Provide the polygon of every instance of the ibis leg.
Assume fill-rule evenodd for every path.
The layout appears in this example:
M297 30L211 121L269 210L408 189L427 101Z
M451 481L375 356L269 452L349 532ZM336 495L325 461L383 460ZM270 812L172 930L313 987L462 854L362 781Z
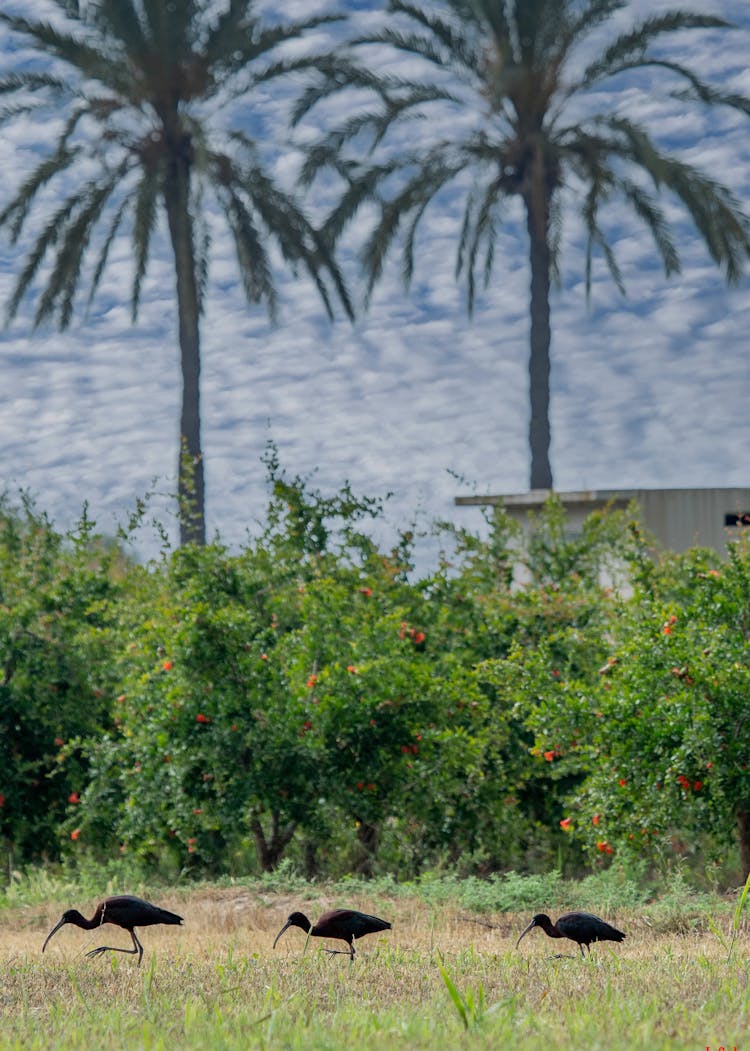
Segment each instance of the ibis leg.
M140 968L143 952L143 947L135 935L135 931L130 931L134 945L134 949L126 949L118 947L102 946L96 948L86 953L86 956L91 958L99 955L106 951L115 951L127 954L138 954L138 965Z

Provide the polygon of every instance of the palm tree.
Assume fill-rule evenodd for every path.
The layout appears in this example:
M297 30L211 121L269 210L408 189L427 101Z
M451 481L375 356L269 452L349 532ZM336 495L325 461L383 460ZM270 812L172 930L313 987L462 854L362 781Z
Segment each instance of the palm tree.
M732 191L661 148L647 129L620 110L595 113L584 95L627 72L646 69L669 80L664 87L685 106L731 106L750 115L750 101L715 89L659 46L681 33L702 29L731 29L722 18L677 10L652 16L625 32L607 34L609 41L592 58L589 51L614 23L614 17L628 5L619 0L389 0L390 20L382 31L352 41L353 48L382 44L421 62L422 80L383 74L377 79L377 102L361 107L311 149L302 176L309 183L323 167L337 171L346 184L325 229L334 242L365 202L376 205L378 218L362 252L369 294L381 274L386 256L400 230L403 234L403 274L408 286L414 267L415 234L430 203L456 180L470 174L456 256L456 276L466 279L468 309L471 314L478 275L488 284L493 270L496 236L508 199L519 199L524 209L530 261L530 415L531 489L551 489L549 402L551 281L556 279L562 214L577 203L587 233L586 286L590 290L592 253L599 250L621 292L623 279L600 219L603 206L616 197L625 202L650 234L667 275L679 273L681 259L659 196L667 194L681 201L712 257L732 283L740 277L750 249L750 224ZM346 85L346 78L325 73L300 96L294 119ZM416 116L433 118L412 125L411 148L387 148L395 128L405 133ZM383 152L362 161L363 144ZM383 51L372 64L382 69ZM346 151L356 145L358 158Z
M129 232L133 246L132 316L136 319L153 236L163 208L174 258L180 355L183 384L178 472L181 542L205 542L204 473L200 435L200 324L210 243L207 199L211 196L231 231L246 298L276 314L277 296L268 245L274 241L285 263L309 272L330 316L335 295L352 316L347 292L328 248L292 196L279 187L264 166L258 142L248 129L258 125L252 101L273 79L312 67L315 59L282 49L333 16L264 25L255 12L255 0L229 0L225 5L199 0L48 0L51 21L37 21L3 12L0 21L20 44L30 45L40 59L35 69L25 66L0 78L0 93L7 101L0 120L26 120L44 107L65 107L66 120L56 141L0 213L13 243L20 237L43 190L59 185L58 203L35 236L8 303L8 320L13 318L25 296L38 290L35 324L54 319L63 329L70 323L84 263L89 259L90 303L116 237ZM235 117L241 117L241 126L229 127Z

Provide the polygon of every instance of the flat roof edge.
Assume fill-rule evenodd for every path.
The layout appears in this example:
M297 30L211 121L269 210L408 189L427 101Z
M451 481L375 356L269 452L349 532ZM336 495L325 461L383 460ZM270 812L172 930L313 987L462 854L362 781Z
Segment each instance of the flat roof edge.
M637 500L649 494L659 493L681 495L707 493L741 495L745 499L750 500L750 487L703 487L699 488L669 488L586 490L568 492L544 489L512 494L458 496L454 498L455 506L481 506L502 504L509 507L540 507L553 493L566 505L578 504L585 505L604 504L612 502L626 504L633 500Z

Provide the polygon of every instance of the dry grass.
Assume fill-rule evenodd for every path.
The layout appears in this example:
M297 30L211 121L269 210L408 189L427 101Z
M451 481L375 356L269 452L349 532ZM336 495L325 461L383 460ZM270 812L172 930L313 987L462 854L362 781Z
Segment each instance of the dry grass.
M452 905L432 906L417 897L392 900L352 896L332 899L319 889L313 899L235 889L200 890L188 895L158 895L158 903L185 916L185 927L143 929L144 963L140 971L131 957L112 954L88 961L83 953L101 943L102 932L63 927L42 957L43 939L60 917L60 905L5 910L0 921L0 1048L46 1049L223 1048L381 1048L388 1039L408 1048L582 1047L647 1048L746 1045L750 1005L745 936L731 965L717 939L709 933L654 933L642 915L622 913L607 916L629 934L623 945L600 944L584 962L573 943L549 941L541 931L528 935L517 952L514 941L529 919L528 914L487 917L488 927ZM291 928L273 952L272 941L291 910L299 907L313 918L336 904L359 908L390 918L394 930L361 940L354 965L344 956L328 957L315 939L306 946L303 932ZM129 945L129 935L107 926L107 943ZM440 970L441 963L458 990L459 1004L452 1001ZM96 902L70 901L86 913ZM571 958L553 958L561 950Z

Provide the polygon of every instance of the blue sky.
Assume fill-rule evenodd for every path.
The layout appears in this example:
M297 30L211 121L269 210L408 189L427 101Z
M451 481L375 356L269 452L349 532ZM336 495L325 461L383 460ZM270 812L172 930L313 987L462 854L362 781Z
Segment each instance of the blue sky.
M453 506L454 496L471 492L522 492L528 488L527 289L526 243L512 209L499 240L494 280L468 321L463 291L452 276L460 210L454 195L427 214L411 293L402 290L399 255L394 254L366 312L352 325L341 317L329 325L313 287L280 274L282 308L275 328L259 310L248 308L239 288L230 245L217 231L203 338L202 396L209 532L237 545L262 520L266 499L262 453L267 439L275 443L288 474L313 475L313 485L333 494L347 479L356 491L373 497L393 493L380 535L385 543L418 514L424 524L436 516L479 528L478 511ZM676 207L683 274L667 283L644 234L616 204L608 220L629 296L621 298L601 263L595 267L591 301L585 302L582 231L574 220L566 229L562 255L563 287L552 299L552 463L556 489L750 485L747 431L750 383L750 279L729 290ZM85 499L101 530L110 533L154 482L161 493L174 490L180 383L171 265L166 240L160 237L144 287L140 320L130 323L131 251L127 238L119 243L90 317L81 311L68 331L31 330L32 302L0 336L0 490L29 489L61 529L73 524ZM678 103L665 97L657 76L621 82L610 100L658 129L661 141L735 189L750 210L750 120L729 112L687 117ZM741 24L738 32L682 34L679 57L720 88L750 93L750 11L745 0L709 0L680 6L717 12ZM49 125L29 121L0 129L1 198L31 167L51 135ZM301 144L346 110L344 98L306 123L275 159L277 175L292 184ZM6 300L24 245L14 250L0 233L0 300ZM279 92L266 98L269 123L282 128L289 95ZM332 9L327 2L293 0L285 6L291 16ZM364 215L344 243L344 262L351 260L365 230ZM628 18L676 5L634 0ZM313 214L323 208L322 190L314 190L306 202ZM24 11L43 13L45 0L25 0ZM354 268L346 270L356 294L362 293ZM7 37L0 29L0 56L9 54ZM144 535L141 553L156 550Z

